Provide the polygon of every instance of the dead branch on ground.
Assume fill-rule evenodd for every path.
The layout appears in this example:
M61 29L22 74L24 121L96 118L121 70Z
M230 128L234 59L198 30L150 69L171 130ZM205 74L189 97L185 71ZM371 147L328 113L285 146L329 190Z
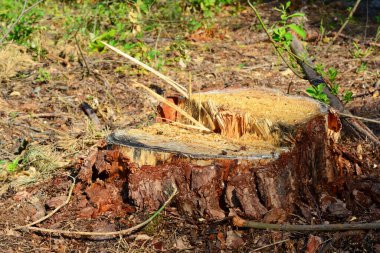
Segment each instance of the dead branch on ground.
M380 223L378 222L367 223L351 224L346 223L340 224L334 224L312 225L305 225L283 224L276 224L256 222L248 220L245 220L237 216L233 217L233 224L238 227L250 228L270 230L287 231L298 231L296 232L305 231L321 232L324 231L336 231L359 230L375 230L380 229Z

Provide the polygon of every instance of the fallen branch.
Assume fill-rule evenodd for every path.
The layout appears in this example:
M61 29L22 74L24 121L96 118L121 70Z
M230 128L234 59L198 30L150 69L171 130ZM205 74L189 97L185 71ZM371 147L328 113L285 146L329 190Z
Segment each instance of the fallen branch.
M18 229L25 229L35 231L48 233L52 233L68 235L92 236L110 236L106 239L111 239L118 236L123 235L127 235L143 227L149 223L157 216L161 213L172 200L175 196L177 194L178 190L175 184L173 184L173 191L171 195L165 203L149 218L143 222L133 227L123 230L112 232L98 232L76 231L72 231L57 229L50 229L35 227L22 227Z
M282 224L276 224L256 222L248 220L245 220L237 216L233 217L233 224L238 227L250 228L270 230L285 231L295 231L299 232L304 231L311 231L315 232L324 231L336 231L359 230L373 230L380 229L380 223L378 222L369 223L351 224L346 223L342 224L334 224L312 225L304 225Z
M365 117L355 116L351 114L341 113L343 112L336 112L340 115L344 117L358 119L363 121L368 122L379 124L380 124L380 121L378 120L366 118Z
M77 36L77 35L79 31L79 30L78 28L74 36L74 38L76 43L77 49L78 47L79 54L83 61L87 71L86 75L87 73L87 76L90 72L91 73L89 66L86 59L85 58L81 48L79 44L79 42Z
M33 114L21 115L20 115L15 118L19 119L36 118L54 118L61 117L72 118L74 117L66 113L39 113L35 114L31 113Z
M54 209L52 212L45 216L35 221L23 226L16 227L14 230L29 229L31 228L31 226L35 225L49 218L57 212L64 206L68 204L71 198L73 189L74 189L75 183L75 178L72 178L73 180L71 187L70 187L66 201Z

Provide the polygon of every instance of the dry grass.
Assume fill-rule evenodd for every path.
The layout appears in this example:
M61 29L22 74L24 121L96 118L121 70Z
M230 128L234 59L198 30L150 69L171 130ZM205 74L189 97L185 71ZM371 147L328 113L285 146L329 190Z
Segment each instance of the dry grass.
M23 164L34 167L41 173L46 175L52 173L56 169L65 165L67 163L62 159L62 155L58 152L55 149L52 145L31 145L24 154L23 159Z
M12 44L7 44L6 46L0 49L0 82L5 79L8 79L16 75L18 72L27 70L31 68L32 66L36 64L32 59L31 55L26 52L26 48L18 45Z
M107 128L99 130L92 123L90 119L86 119L85 127L80 135L78 136L71 135L70 132L59 135L58 138L57 146L61 149L65 151L65 156L70 156L81 151L85 151L89 147L93 145L98 141L106 137L112 132Z

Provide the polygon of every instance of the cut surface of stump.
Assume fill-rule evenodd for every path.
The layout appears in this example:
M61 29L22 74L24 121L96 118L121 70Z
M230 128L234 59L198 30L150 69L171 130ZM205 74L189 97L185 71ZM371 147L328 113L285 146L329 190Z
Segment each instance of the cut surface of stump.
M108 145L107 150L120 153L116 165L123 169L126 182L122 194L140 210L155 210L166 200L173 183L177 185L179 191L174 204L180 212L191 217L202 217L216 219L223 218L232 213L237 213L243 216L259 219L272 210L285 210L289 213L293 211L299 201L307 203L312 200L304 193L314 189L318 191L318 186L323 181L318 174L325 166L325 154L327 138L327 109L322 105L308 98L288 96L278 91L259 89L236 89L193 94L192 99L186 101L176 98L171 100L184 109L213 132L205 133L188 126L189 121L176 112L162 106L160 108L160 122L143 128L118 131L109 136L107 140ZM176 120L173 124L165 122Z

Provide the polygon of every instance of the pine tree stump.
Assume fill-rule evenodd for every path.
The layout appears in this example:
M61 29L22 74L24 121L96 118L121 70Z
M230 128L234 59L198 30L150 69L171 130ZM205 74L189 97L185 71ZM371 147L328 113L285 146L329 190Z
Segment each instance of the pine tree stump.
M93 162L94 166L92 174L103 175L103 179L117 174L125 180L124 187L120 191L126 201L133 204L138 210L152 211L158 209L167 198L173 184L177 185L179 192L173 204L181 213L196 218L220 219L234 213L247 217L258 219L271 212L290 213L301 203L312 205L314 200L311 194L319 191L329 181L326 166L326 150L328 143L328 112L326 107L315 101L304 97L288 96L278 91L263 89L236 89L193 94L193 98L187 102L177 98L169 99L186 110L206 126L211 129L213 133L205 133L198 130L182 126L188 123L186 119L162 105L159 107L160 117L159 122L147 127L116 132L108 137L106 150L96 158L102 162ZM169 124L173 120L178 121L177 125Z

